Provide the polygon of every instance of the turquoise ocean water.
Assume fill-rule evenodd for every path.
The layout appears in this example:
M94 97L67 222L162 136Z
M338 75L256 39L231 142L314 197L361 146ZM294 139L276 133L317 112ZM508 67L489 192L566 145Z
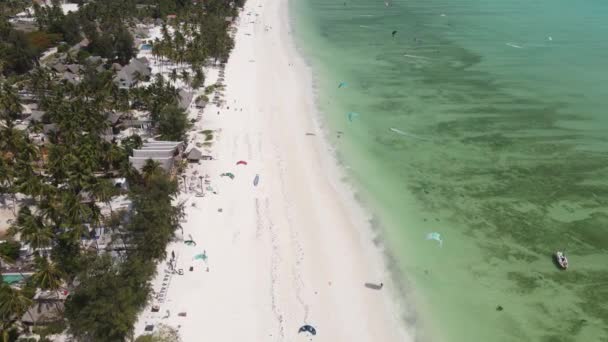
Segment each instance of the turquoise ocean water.
M296 39L314 69L319 91L318 102L341 160L359 191L358 196L374 215L373 223L387 245L394 276L399 281L407 310L403 315L404 324L414 327L418 341L608 341L608 2L601 0L395 0L385 4L382 0L298 0L291 3ZM552 252L565 249L572 266L561 272L552 261ZM425 237L431 232L439 233L444 245Z

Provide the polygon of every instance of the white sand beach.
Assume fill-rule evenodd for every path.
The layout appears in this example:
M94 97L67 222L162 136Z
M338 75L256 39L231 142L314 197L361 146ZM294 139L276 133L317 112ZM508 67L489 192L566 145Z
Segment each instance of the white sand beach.
M297 52L292 40L286 0L248 0L237 25L236 46L225 69L224 105L220 108L208 104L190 136L194 141L203 142L205 137L200 130L214 130L212 146L208 147L214 159L189 165L187 184L201 182L198 175L209 175L209 185L216 193L205 191L205 197L196 197L194 191L182 192L179 201L185 201L187 217L183 225L184 237L192 236L196 247L177 240L168 246L168 255L176 253L176 269L183 269L183 275L165 273L167 264L160 265L153 289L159 293L164 286L164 300L151 303L160 305L160 312L154 313L147 307L135 327L135 336L142 334L146 325L166 324L178 328L184 342L210 341L410 341L407 332L402 330L397 307L391 296L391 283L380 254L373 245L366 217L357 206L343 183L317 121L312 90L311 72ZM316 327L316 337L297 331L304 323ZM367 282L385 284L380 291L364 287ZM232 172L236 178L220 177L223 172ZM207 261L193 259L204 251ZM247 165L236 165L239 160L247 161ZM252 183L259 174L259 185Z

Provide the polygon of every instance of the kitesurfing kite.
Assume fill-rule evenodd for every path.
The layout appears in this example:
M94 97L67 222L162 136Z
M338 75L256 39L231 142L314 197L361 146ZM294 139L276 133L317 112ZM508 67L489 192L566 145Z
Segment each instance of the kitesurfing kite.
M203 260L205 262L207 261L207 257L206 252L203 252L203 253L195 255L194 258L194 260Z
M340 82L338 86L338 88L342 88L347 86L347 83L345 82Z
M436 232L431 232L426 235L426 240L435 240L439 242L439 246L442 247L443 241L442 241L440 233Z
M352 122L354 118L358 117L359 115L358 113L352 112L348 112L347 115L349 121Z
M223 173L219 176L224 177L231 177L229 178L233 179L235 178L234 174L233 174L229 172L225 173Z
M393 30L395 31L392 31L392 37L394 38L398 31L397 30Z
M184 241L185 244L191 246L196 246L196 242L193 240L191 235L189 233L189 239Z
M301 327L300 328L298 332L299 333L307 332L311 334L312 335L316 335L316 329L310 325L305 325Z
M237 162L236 165L247 165L247 163L248 162L241 160Z

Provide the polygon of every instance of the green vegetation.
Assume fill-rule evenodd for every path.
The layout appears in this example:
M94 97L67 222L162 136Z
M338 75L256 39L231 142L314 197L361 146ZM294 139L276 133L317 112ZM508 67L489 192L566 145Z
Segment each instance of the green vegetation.
M144 335L138 337L134 342L180 342L181 340L177 330L164 324L160 324L156 332L152 334Z
M173 237L183 215L183 208L172 204L178 190L177 182L154 162L148 161L141 172L132 168L127 157L143 144L141 136L133 135L120 142L108 141L103 137L110 127L107 114L135 109L149 112L154 132L165 140L183 140L191 125L184 110L180 108L179 92L174 85L178 78L193 88L203 87L205 78L202 67L212 61L225 62L234 43L228 33L229 24L224 18L235 17L243 1L231 2L213 0L198 4L179 0L106 0L83 3L77 12L64 14L56 0L51 7L34 6L37 29L28 33L17 31L3 14L13 14L24 7L0 3L0 9L11 9L0 14L0 164L0 192L9 200L16 217L9 230L9 236L29 245L33 255L27 259L34 272L21 289L0 285L0 330L5 341L15 341L22 329L20 319L31 305L37 288L53 293L67 287L71 294L65 303L64 321L44 327L35 327L43 341L50 335L67 329L78 341L125 341L131 338L137 315L149 299L151 277L155 275L156 263L165 258L166 245ZM113 82L114 72L84 63L87 56L107 57L107 66L116 61L126 65L136 53L131 30L138 22L154 18L166 20L163 30L163 38L153 43L154 58L164 58L192 69L172 72L170 82L157 75L149 85L122 90ZM54 46L66 55L66 63L79 63L83 69L79 74L80 82L65 82L38 61L40 54ZM29 94L45 114L26 128L18 124L23 118L21 98L23 92ZM20 242L10 240L0 245L1 260L11 263L19 259ZM138 337L138 341L178 341L177 331L162 326L156 334ZM104 227L112 238L107 254L91 237L99 227ZM129 214L124 210L112 210L111 201L117 194L126 194L132 203ZM129 191L115 188L110 177L125 177L129 185ZM45 133L43 142L33 139L40 131ZM206 141L213 140L213 131L206 131ZM101 207L110 207L111 214L102 214ZM175 14L176 18L167 20L167 14Z
M8 17L16 14L25 10L31 3L30 1L20 0L8 0L0 2L0 14Z
M205 95L209 95L213 93L219 86L217 84L213 84L208 86L205 88Z
M188 121L186 112L175 105L168 105L163 108L160 114L159 121L159 132L163 140L167 140L180 141L185 139L185 133L191 125Z
M2 334L3 341L9 341L9 337L16 335L13 326L16 321L25 314L32 302L31 299L25 296L22 291L15 289L4 283L0 283L0 330Z
M35 32L30 32L26 34L26 36L28 43L37 55L39 55L44 51L61 41L62 35L53 33L49 33L42 31L33 31Z
M144 109L150 111L150 118L155 126L157 125L162 138L168 140L175 140L179 141L184 140L187 129L191 126L187 118L187 113L182 109L178 107L179 92L175 87L161 77L156 77L154 81L148 87L134 89L133 95L135 102L140 104L140 109Z
M8 75L24 73L31 69L38 57L35 50L30 44L25 33L15 30L5 17L0 14L0 74Z
M47 337L47 336L61 333L66 330L66 325L64 321L61 321L53 323L47 325L43 327L37 327L33 328L33 332L41 336L41 339L38 341L42 341L47 340Z
M14 240L9 240L3 243L0 243L0 259L6 261L11 262L15 260L19 257L20 247L21 246L19 242Z

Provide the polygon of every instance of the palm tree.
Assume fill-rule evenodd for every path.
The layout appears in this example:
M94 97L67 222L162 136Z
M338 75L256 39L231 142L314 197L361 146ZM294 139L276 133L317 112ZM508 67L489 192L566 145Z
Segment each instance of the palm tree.
M113 143L103 143L101 147L102 148L101 157L102 166L104 170L108 171L112 170L117 166L118 166L123 159L127 159L127 155L126 155L124 150L117 145Z
M205 78L202 70L200 67L194 69L194 76L192 80L191 86L194 88L198 88L204 85Z
M2 187L2 193L11 194L12 204L12 208L13 214L16 214L16 197L15 193L16 193L14 184L15 180L15 172L14 165L6 161L2 158L0 158L0 184Z
M176 68L172 69L170 74L169 77L173 83L174 86L175 84L175 83L178 78L177 70L175 69Z
M47 290L56 291L60 289L63 283L65 276L61 270L53 263L48 260L47 258L38 256L35 261L36 266L36 270L31 277L34 284L39 288L43 290Z
M32 303L32 301L24 295L22 291L14 288L4 283L0 283L0 325L2 333L2 338L3 342L9 342L9 336L11 329L18 320L25 314Z
M65 223L71 226L70 229L74 234L75 239L79 240L81 236L82 222L88 221L91 217L92 214L91 205L84 200L80 194L75 194L72 192L67 191L62 193L63 212L63 216L65 219Z
M190 81L190 76L189 72L185 69L184 68L181 72L181 75L180 75L183 82L187 85L189 85Z
M63 219L62 217L63 213L62 204L60 196L61 190L57 188L52 186L48 186L43 193L40 200L38 204L38 212L41 217L54 229L58 228L61 224Z
M52 144L49 149L48 160L47 164L48 170L52 176L52 178L54 185L58 185L62 183L67 177L67 173L69 169L69 166L75 163L76 158L73 153L69 152L66 147L58 144Z
M156 38L152 44L152 54L155 60L158 60L158 56L159 58L161 54L160 47L160 42L158 38Z
M11 225L8 231L9 235L14 236L19 234L21 241L28 244L31 247L35 254L37 254L39 250L47 248L51 246L53 237L53 234L50 228L45 224L43 216L39 216L32 213L28 206L24 206L19 211L15 223Z
M151 159L148 159L142 168L142 174L144 177L144 179L148 179L152 176L156 174L161 170L160 163L157 162Z
M22 174L22 176L17 183L17 190L21 193L31 196L35 199L39 199L45 189L45 187L40 175L39 175L32 171L31 171L26 174Z
M118 195L117 189L112 183L112 182L106 179L99 179L97 183L92 187L92 192L96 199L107 204L109 206L111 214L113 212L112 210L111 201L114 196Z
M7 122L11 122L17 119L22 112L22 108L19 97L15 88L7 82L4 82L0 88L0 118Z
M29 86L33 93L37 95L40 98L50 87L51 82L51 78L48 72L45 68L38 67L34 69L29 80Z

